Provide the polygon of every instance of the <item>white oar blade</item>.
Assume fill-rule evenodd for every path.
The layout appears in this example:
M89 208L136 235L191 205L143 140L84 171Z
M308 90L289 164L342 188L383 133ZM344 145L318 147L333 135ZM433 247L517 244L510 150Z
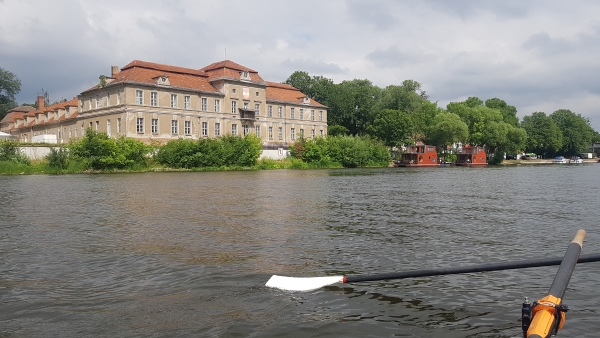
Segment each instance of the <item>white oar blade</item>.
M327 285L343 282L344 276L316 277L289 277L283 276L273 275L266 284L267 287L277 288L282 290L293 291L306 291L315 290Z

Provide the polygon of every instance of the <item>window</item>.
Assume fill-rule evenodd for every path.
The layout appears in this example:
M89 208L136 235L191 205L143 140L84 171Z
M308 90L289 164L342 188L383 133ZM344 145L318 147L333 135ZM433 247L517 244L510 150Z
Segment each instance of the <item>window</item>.
M219 99L215 99L215 112L220 112L220 101Z
M202 136L208 136L208 122L202 122Z
M78 130L76 126L73 128L74 130L75 137L78 137Z
M121 104L121 91L119 90L117 90L117 105Z
M72 136L72 130L70 126L69 128L69 138L73 137ZM110 137L110 134L109 135Z
M319 121L323 121L323 111L319 111Z
M216 122L218 123L215 123L215 136L220 136L220 123Z
M269 126L268 129L268 138L269 140L273 140L273 127Z
M261 104L257 103L255 105L255 113L256 115L260 115L260 105Z
M280 105L278 108L278 118L282 118L282 108Z
M107 134L110 138L111 136L111 122L109 118L107 121ZM70 130L69 133L70 135Z
M300 108L300 117L299 115L300 120L303 120L304 118L304 109L302 108Z
M322 128L320 131L320 136L323 136L324 134Z
M237 136L237 124L232 124L232 134L233 136Z
M256 91L255 94L258 98L259 95L259 91Z
M191 99L189 95L185 95L187 96L184 96L184 109L190 109L191 105Z
M136 129L137 133L144 133L144 118L138 116L136 124Z
M236 92L236 88L232 88L232 93L235 94Z
M110 93L107 93L107 104L105 105L110 106Z
M291 108L290 110L291 114L290 113L290 118L293 119L295 118L295 108Z
M120 133L121 133L121 118L117 118L117 132Z
M92 98L89 98L89 108L90 110L93 109L92 106Z
M172 134L178 134L178 120L172 120Z
M152 134L158 134L158 119L153 118L151 121L151 130Z
M291 128L290 131L290 138L291 140L295 140L295 128Z
M83 123L81 126L81 135L84 136L85 134L85 129Z
M190 134L191 136L191 121L184 121L184 134L189 136Z
M99 106L99 96L97 95L95 99L95 108L97 109Z
M278 136L279 140L283 140L283 129L282 127L278 127Z
M136 104L141 105L143 104L143 91L141 90L136 90Z
M95 130L98 131L99 131L99 121L95 121Z
M271 117L272 117L272 106L268 106L268 115L266 116Z
M206 111L207 109L207 98L202 98L201 101L201 109L202 111Z
M231 113L234 114L236 113L236 106L237 102L236 101L232 101L232 106Z
M245 124L243 126L242 124L243 134L244 136L248 135L249 131L249 125Z
M311 136L314 140L315 136L315 129L312 129L311 132Z
M299 131L299 135L302 139L304 136L304 129L301 128Z
M314 121L315 119L315 111L313 110L311 110L311 120Z
M177 94L171 94L171 107L173 108L177 108Z
M158 93L156 92L151 92L151 106L158 106Z
M255 126L255 132L256 136L260 138L261 136L261 130L259 125Z

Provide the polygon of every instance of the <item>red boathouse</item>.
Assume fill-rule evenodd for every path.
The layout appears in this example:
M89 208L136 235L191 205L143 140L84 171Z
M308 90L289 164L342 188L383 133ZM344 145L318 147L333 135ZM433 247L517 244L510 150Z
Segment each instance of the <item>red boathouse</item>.
M487 166L487 159L486 155L485 148L480 146L474 146L464 145L461 150L457 155L456 166Z
M438 157L435 146L427 145L416 145L407 147L407 152L401 155L401 160L395 160L393 165L396 167L430 167L439 166Z

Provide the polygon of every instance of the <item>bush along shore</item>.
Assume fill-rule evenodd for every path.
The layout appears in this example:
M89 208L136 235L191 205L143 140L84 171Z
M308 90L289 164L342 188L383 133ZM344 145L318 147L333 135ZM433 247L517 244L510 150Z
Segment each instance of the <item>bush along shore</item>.
M390 158L389 148L379 141L366 137L338 136L325 138L309 139L300 138L290 148L291 156L283 160L259 159L262 151L261 140L251 133L243 137L227 135L218 138L193 140L187 139L172 140L163 145L155 144L146 144L140 141L124 137L110 138L106 133L98 132L88 129L84 137L61 147L53 147L43 161L30 161L19 149L20 144L12 141L0 141L0 174L58 174L169 171L201 171L334 168L375 167L384 167L388 165Z

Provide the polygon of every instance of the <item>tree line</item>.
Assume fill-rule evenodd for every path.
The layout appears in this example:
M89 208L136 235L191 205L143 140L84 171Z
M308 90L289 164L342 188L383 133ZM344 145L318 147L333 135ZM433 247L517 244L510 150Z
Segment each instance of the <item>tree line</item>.
M469 97L466 101L449 103L445 109L438 107L436 102L431 102L419 82L412 80L405 80L399 85L390 85L384 88L380 88L367 79L346 80L336 84L330 79L320 76L310 76L306 71L296 71L284 82L297 88L309 97L329 107L328 112L328 135L341 135L370 136L380 140L390 147L412 144L418 141L437 146L439 150L446 149L457 142L486 146L488 153L496 155L490 162L501 162L504 153L532 152L548 157L559 155L571 156L586 152L589 145L593 142L600 141L600 135L592 128L588 119L567 109L560 109L547 116L544 112L536 112L524 117L521 122L517 116L517 109L498 98L492 98L484 101L476 97Z

